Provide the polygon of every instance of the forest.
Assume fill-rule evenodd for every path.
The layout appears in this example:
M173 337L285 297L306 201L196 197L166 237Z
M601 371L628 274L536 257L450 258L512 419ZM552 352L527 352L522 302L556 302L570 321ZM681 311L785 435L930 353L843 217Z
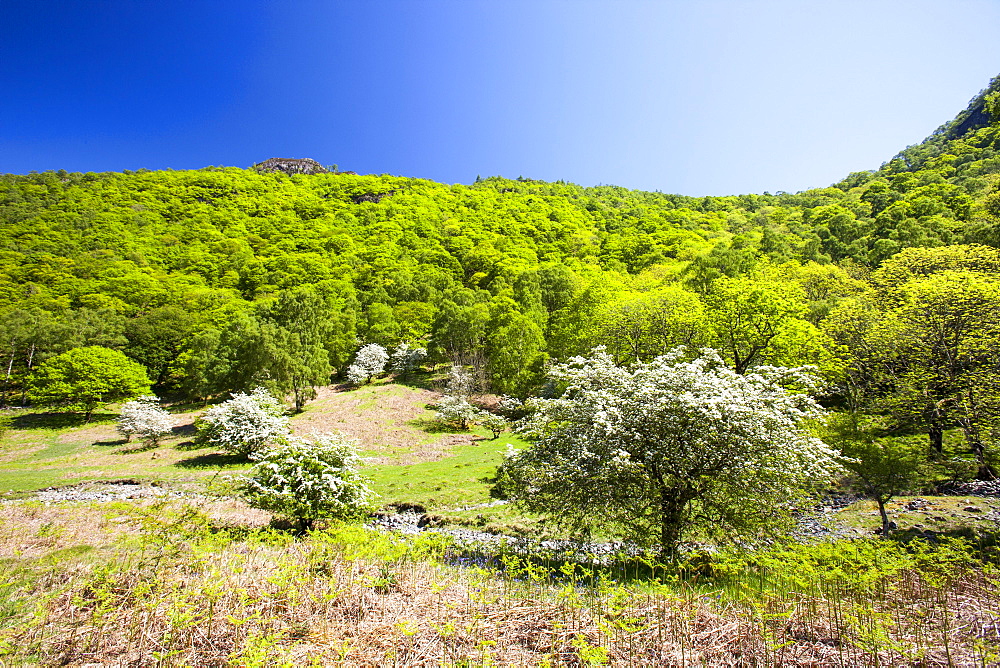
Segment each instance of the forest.
M297 175L224 166L188 171L93 173L50 172L0 176L0 402L20 406L31 400L30 378L45 361L73 349L96 346L119 351L145 368L154 393L174 401L207 401L261 386L302 406L317 388L341 377L364 344L426 346L429 364L451 362L476 368L485 391L522 398L542 390L547 367L603 345L616 363L647 362L683 344L690 351L713 347L738 374L765 365L814 366L825 382L823 403L855 417L854 427L884 434L925 434L931 455L944 453L948 434L959 433L980 477L992 476L990 446L1000 412L1000 271L1000 82L998 77L953 120L873 171L853 173L829 187L796 193L700 197L495 177L479 178L471 185L448 185L415 178L335 172Z

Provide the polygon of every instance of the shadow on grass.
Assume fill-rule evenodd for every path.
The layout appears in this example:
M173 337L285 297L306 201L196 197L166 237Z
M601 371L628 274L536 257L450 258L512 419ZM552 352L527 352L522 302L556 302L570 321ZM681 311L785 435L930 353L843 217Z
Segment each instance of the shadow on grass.
M189 440L187 441L183 441L174 445L174 448L179 451L195 451L215 447L217 447L210 443L204 443L193 440Z
M69 412L47 412L45 413L30 413L14 416L10 422L13 429L60 429L90 425L97 425L111 421L117 418L117 414L103 413L94 413L88 423L84 414Z
M440 421L433 418L422 417L407 421L407 424L415 427L427 433L433 434L446 433L453 434L469 432L469 429L463 429Z
M403 386L433 391L440 390L439 386L443 383L443 377L440 373L418 372L402 376L397 375L393 379L395 383Z
M140 442L142 441L134 443L131 447L122 448L113 454L124 455L146 452L158 448L160 444L156 443Z
M108 447L124 445L128 443L127 439L121 438L123 439L118 439L102 441L96 441L92 444L95 446L102 447Z
M189 469L202 469L231 467L241 465L248 464L249 460L244 456L232 454L216 452L181 460L175 463L174 466Z
M196 435L197 429L193 423L188 423L172 427L171 432L171 436L177 436L190 437Z

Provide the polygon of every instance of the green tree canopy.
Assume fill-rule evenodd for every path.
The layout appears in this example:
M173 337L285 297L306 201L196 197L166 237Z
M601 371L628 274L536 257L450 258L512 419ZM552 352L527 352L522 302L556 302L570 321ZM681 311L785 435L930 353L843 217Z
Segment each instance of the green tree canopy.
M29 396L33 402L45 404L60 404L72 409L83 410L89 422L94 410L103 403L128 399L149 393L150 381L143 366L125 356L122 352L98 346L89 346L81 348L75 348L47 360L35 369L30 380Z

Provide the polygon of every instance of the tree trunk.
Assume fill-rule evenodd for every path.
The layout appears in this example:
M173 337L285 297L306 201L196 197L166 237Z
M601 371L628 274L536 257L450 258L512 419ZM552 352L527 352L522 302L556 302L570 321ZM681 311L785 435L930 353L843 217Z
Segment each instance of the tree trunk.
M12 369L16 352L16 347L12 342L11 347L11 352L8 367L6 372L6 376L2 398L0 398L0 405L7 406L7 399L10 387L10 380L12 373Z
M676 558L683 526L683 512L688 501L692 498L688 490L677 488L660 487L660 558L664 561L672 560Z
M29 377L33 367L33 357L36 348L34 343L32 343L29 350L29 354L27 364L28 377ZM27 382L25 382L22 389L21 400L22 407L26 401L26 394Z
M985 445L983 444L977 418L977 406L973 391L969 390L967 396L968 402L965 407L964 415L959 421L968 446L976 458L978 466L977 480L994 480L996 476L990 465L986 462L985 453Z
M943 427L938 421L932 421L928 428L929 446L932 459L940 459L943 455Z
M890 531L889 520L885 507L885 501L880 497L876 497L875 500L876 501L881 518L882 524L882 530L881 534L882 538L888 538L889 532Z

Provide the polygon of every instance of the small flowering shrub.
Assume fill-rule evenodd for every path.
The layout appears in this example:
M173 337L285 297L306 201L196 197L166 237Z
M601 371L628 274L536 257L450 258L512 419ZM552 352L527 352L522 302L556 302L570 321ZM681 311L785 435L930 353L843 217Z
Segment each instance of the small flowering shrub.
M158 405L159 399L154 396L143 396L136 399L122 404L116 426L116 430L126 438L126 442L131 440L132 435L137 435L148 445L155 446L164 435L171 433L173 422L169 413Z
M445 395L437 404L436 420L447 425L461 429L466 429L480 416L480 411L463 397Z
M263 449L269 444L289 435L288 418L285 414L284 406L264 389L258 388L250 394L237 393L229 400L209 409L197 424L198 434L197 439L200 443L215 445L235 454L248 456Z
M498 438L503 432L509 428L510 424L508 420L504 417L487 411L480 411L476 416L474 421L492 432L494 439Z
M249 504L296 520L303 532L312 528L315 520L323 518L344 519L357 519L365 516L375 495L368 486L368 480L359 473L360 460L353 443L341 434L320 434L305 438L287 437L277 444L253 456L255 464L249 474L243 477L243 493Z
M353 385L359 386L368 382L373 378L383 373L389 361L389 355L384 347L374 343L363 346L357 353L353 364L349 366L346 373L348 382Z
M413 347L406 343L400 343L393 352L390 358L391 369L394 373L405 376L416 370L427 357L427 351L425 348Z
M461 365L457 364L453 364L450 370L445 393L450 396L466 398L470 396L474 393L475 385L475 378L473 374Z
M505 395L502 395L497 402L497 409L499 413L509 418L513 418L524 411L524 402L517 398Z

